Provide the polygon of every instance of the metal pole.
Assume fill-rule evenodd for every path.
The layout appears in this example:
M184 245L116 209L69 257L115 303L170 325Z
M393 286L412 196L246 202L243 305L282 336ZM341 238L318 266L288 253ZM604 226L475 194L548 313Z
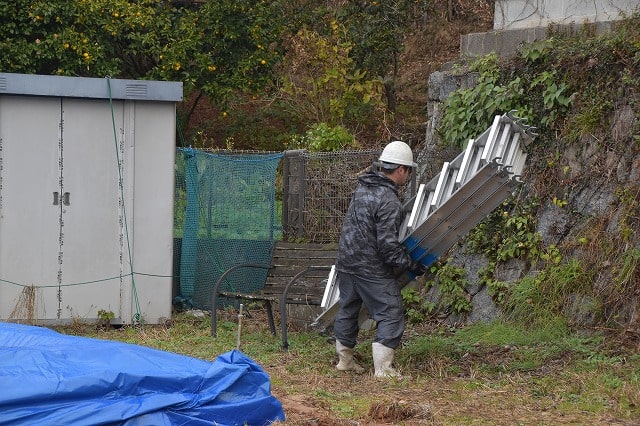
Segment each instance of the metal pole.
M242 317L243 318L244 317L243 312L243 304L240 304L239 312L238 317L238 321L237 340L237 344L236 346L238 350L240 350L241 342Z

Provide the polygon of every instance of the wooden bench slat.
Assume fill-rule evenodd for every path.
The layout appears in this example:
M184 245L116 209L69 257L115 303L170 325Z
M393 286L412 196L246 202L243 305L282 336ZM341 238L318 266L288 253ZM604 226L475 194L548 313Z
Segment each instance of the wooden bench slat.
M308 250L329 251L337 251L338 246L337 243L330 244L312 243L299 243L282 241L278 241L276 244L276 249L279 249L283 251L290 250L299 250L304 249Z
M275 246L271 264L272 268L268 270L263 288L253 294L244 293L240 291L227 290L217 292L226 297L233 297L240 298L244 296L248 299L260 300L260 298L268 296L269 300L275 300L277 295L281 295L293 277L311 267L321 269L308 271L296 281L290 290L290 294L296 299L305 296L306 299L320 302L323 296L330 268L335 262L337 255L337 244L331 244L295 243L278 241Z
M278 278L279 277L283 277L292 278L300 272L302 272L302 270L276 266L270 270L268 275L267 280L272 277ZM313 270L303 276L299 279L313 279L314 281L318 281L318 279L326 279L328 275L328 270Z
M323 292L314 289L306 288L307 292L303 289L293 289L288 292L288 297L304 297L312 299L321 299L323 296ZM270 288L267 290L261 292L260 294L267 295L282 295L284 291L284 287L280 287L278 288Z
M272 295L260 293L261 294L238 293L218 292L219 296L229 298L251 300L260 301L267 300L276 303L281 303L281 294L276 295ZM287 304L302 304L314 306L319 306L321 302L317 299L313 298L309 298L304 294L289 294L287 300Z
M279 302L281 298L276 296L260 293L244 293L234 292L218 291L219 296L230 298L240 298L250 300L268 300L274 302Z
M298 258L280 259L274 258L270 264L270 265L278 267L285 267L302 270L312 266L324 267L333 265L335 262L335 256L334 258L320 259Z
M329 261L335 260L337 253L333 252L325 253L317 252L313 252L303 251L305 252L286 253L278 252L273 257L274 261L284 261L291 260L300 259L305 261L314 260L325 263Z

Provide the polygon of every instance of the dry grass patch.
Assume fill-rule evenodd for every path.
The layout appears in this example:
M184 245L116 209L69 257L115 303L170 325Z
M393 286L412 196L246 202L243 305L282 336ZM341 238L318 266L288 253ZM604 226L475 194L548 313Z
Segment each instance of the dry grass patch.
M368 371L363 374L336 371L335 345L325 336L291 324L289 351L282 351L280 336L274 338L269 332L264 312L251 309L251 315L244 318L242 328L242 351L258 362L271 378L272 392L283 404L287 425L457 425L461 424L494 425L537 424L637 424L640 419L640 358L631 351L625 356L612 352L594 338L538 339L534 342L506 345L493 338L489 342L482 337L487 331L461 333L432 325L412 326L396 358L404 377L400 380L381 380L373 377L370 347L373 333L362 333L356 350L359 360ZM100 330L93 325L80 323L57 329L66 333L129 342L210 360L235 347L237 335L237 312L229 311L220 312L218 338L211 338L210 316L196 317L180 313L163 325Z

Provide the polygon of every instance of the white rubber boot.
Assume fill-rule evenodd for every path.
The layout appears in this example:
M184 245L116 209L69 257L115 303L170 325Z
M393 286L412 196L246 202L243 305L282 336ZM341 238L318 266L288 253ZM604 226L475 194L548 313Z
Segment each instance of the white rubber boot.
M362 373L365 369L361 366L354 360L353 349L347 347L340 343L340 341L336 339L336 351L339 357L339 361L335 368L341 371L346 371L350 370L358 373Z
M401 378L400 373L393 368L392 365L394 358L395 350L377 342L372 342L372 351L375 373L375 377L386 377Z

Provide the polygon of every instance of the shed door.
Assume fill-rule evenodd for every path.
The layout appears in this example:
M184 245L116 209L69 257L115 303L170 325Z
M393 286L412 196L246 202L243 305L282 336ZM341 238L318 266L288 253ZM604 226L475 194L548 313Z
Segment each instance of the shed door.
M0 306L3 320L13 313L15 318L26 318L44 314L43 293L30 294L25 286L50 286L55 298L59 265L57 257L59 250L59 216L57 207L53 205L53 197L58 188L59 171L58 158L58 144L61 109L61 99L49 98L36 99L16 96L1 96L0 102L0 255ZM57 305L46 303L46 315L55 318ZM38 312L33 312L35 302Z
M112 311L117 317L121 317L121 291L128 279L120 276L130 272L124 269L128 263L126 256L121 257L122 249L126 249L126 236L121 239L121 231L124 226L124 211L120 201L118 156L124 157L129 151L125 146L123 101L113 103L113 121L109 101L102 100L85 100L65 99L63 103L64 133L63 144L64 176L64 193L68 193L68 205L63 206L64 221L62 278L64 282L80 285L62 289L62 303L78 310L72 314L94 318L99 310ZM120 158L123 163L128 164L126 158ZM114 120L116 131L114 135Z

